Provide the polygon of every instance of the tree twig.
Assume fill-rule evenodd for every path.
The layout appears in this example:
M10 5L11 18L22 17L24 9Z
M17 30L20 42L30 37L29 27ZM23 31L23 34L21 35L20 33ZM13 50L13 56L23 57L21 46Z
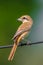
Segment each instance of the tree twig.
M17 46L24 46L28 45L26 46L32 45L39 44L43 43L43 41L38 41L40 42L36 42L28 43L30 42L24 43L22 43ZM3 45L5 46L0 46L0 49L6 48L10 48L14 46L12 45Z

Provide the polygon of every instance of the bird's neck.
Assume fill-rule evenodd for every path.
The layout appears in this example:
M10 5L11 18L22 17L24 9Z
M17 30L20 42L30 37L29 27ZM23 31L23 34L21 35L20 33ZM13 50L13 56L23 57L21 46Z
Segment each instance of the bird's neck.
M33 23L29 21L24 21L23 24L27 24L32 25Z

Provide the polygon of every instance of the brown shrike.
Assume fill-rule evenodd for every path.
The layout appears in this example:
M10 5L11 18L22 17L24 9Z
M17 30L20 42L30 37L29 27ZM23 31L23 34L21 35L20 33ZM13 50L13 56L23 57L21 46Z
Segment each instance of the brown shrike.
M14 44L12 49L8 58L8 60L12 60L15 54L17 47L18 46L20 41L27 35L30 30L32 26L33 22L31 17L27 15L25 15L21 16L19 19L18 17L18 21L21 21L22 23L17 30L17 31L13 38L12 39L14 40Z

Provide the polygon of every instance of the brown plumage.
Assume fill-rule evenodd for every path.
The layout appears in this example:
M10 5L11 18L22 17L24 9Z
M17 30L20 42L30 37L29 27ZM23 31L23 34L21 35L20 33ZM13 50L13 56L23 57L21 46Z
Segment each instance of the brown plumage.
M14 44L10 54L8 58L8 60L12 60L15 54L17 47L19 44L19 43L22 39L22 37L23 39L30 30L32 26L33 22L31 17L27 15L25 15L21 17L17 20L22 21L22 23L19 27L16 33L12 39L14 40ZM26 30L28 31L25 31Z

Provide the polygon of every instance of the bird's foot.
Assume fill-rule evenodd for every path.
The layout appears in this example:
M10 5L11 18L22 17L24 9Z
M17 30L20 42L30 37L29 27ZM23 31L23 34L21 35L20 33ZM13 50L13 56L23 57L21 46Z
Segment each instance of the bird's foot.
M27 41L27 45L31 44L31 41Z

